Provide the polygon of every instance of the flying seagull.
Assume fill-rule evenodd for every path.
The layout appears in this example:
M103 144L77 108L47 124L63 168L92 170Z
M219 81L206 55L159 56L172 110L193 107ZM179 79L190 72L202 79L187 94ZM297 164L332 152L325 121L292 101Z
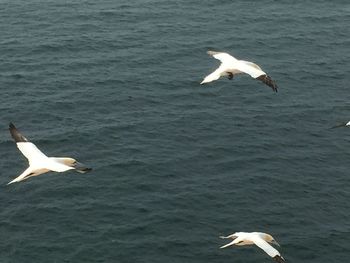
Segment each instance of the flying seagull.
M228 236L220 236L220 238L227 239L232 239L234 240L227 244L220 247L221 248L225 248L232 245L236 245L240 246L247 245L252 245L254 244L262 249L271 257L278 263L285 263L284 259L276 249L269 244L269 243L274 244L279 246L279 245L274 239L271 235L265 233L257 232L250 232L252 233L244 232L237 232Z
M342 123L332 127L330 128L335 128L346 127L350 127L350 121L348 122Z
M259 66L254 63L242 60L238 60L232 56L227 53L211 51L208 51L207 53L217 59L221 61L221 65L213 72L204 78L204 79L200 84L208 83L218 79L222 76L227 76L231 80L236 74L245 73L250 75L251 77L261 81L272 88L276 93L278 88L276 84Z
M78 172L83 173L87 172L91 170L91 168L84 167L81 163L77 162L75 159L66 157L48 157L43 153L32 143L20 133L17 129L14 124L10 123L9 125L9 129L12 137L15 141L18 148L27 159L29 163L29 167L20 175L12 181L7 184L9 184L22 181L30 177L39 175L51 171L60 172L64 172L70 170L74 170Z

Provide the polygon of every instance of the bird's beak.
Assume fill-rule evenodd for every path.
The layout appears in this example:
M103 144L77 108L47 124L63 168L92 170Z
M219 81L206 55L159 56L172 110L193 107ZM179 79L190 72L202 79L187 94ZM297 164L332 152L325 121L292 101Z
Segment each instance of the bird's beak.
M82 163L77 162L74 164L74 168L77 172L84 173L88 172L92 170L92 168L89 168L82 164Z
M337 125L336 125L332 127L331 128L331 129L343 127L347 127L348 126L347 123L342 123Z
M272 242L271 240L271 243L278 246L279 247L280 247L279 243L277 241L273 240Z
M234 240L229 243L220 247L220 249L222 249L232 245L234 245Z

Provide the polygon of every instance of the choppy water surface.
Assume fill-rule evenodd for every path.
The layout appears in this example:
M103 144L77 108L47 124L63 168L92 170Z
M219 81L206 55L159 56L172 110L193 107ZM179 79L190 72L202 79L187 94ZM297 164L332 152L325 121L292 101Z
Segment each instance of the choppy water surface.
M338 122L350 120L349 85L350 4L346 1L320 1L313 3L302 1L211 1L207 3L189 0L169 1L23 1L14 0L0 2L0 113L0 165L1 169L0 262L237 262L271 262L267 255L255 248L217 249L224 243L217 236L237 231L264 231L272 234L282 246L280 250L288 262L344 262L348 260L350 237L350 188L349 165L350 129L328 129ZM16 148L7 130L9 121L14 122L23 133L50 156L72 156L93 167L93 172L83 175L72 172L61 174L52 173L9 186L5 185L25 169L26 161ZM240 76L231 81L223 79L202 87L198 83L219 64L205 53L209 49L226 51L239 58L256 62L276 80L280 88L277 94L248 76Z

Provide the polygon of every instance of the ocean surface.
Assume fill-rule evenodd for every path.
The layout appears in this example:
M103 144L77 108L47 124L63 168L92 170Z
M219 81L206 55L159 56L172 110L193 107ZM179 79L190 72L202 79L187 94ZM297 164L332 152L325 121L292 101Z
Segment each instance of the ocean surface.
M217 237L239 231L260 231L272 234L282 247L278 249L288 262L348 262L350 250L350 128L329 129L334 125L350 120L350 1L294 1L164 0L38 1L0 0L0 263L50 262L193 263L239 263L274 262L271 258L257 247L237 247L219 250L226 241ZM8 122L13 122L23 134L49 156L71 156L94 169L89 173L50 173L15 184L6 185L26 168L27 162L17 148L8 131ZM276 94L268 87L246 75L236 77L232 80L222 79L204 86L199 85L202 79L218 66L219 62L206 54L207 50L225 51L240 59L256 62L277 82L280 91Z

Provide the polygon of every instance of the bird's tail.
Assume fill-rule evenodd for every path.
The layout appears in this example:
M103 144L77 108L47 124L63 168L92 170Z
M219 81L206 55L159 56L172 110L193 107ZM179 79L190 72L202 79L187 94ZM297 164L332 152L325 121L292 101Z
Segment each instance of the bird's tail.
M33 174L35 174L32 171L32 170L29 166L24 172L13 180L8 183L7 185L17 182L19 182L26 179L32 175Z
M15 180L10 181L7 185L9 185L18 181L19 180L13 179Z
M220 249L222 249L232 245L234 245L235 240L234 242L234 240L229 243L220 247Z

